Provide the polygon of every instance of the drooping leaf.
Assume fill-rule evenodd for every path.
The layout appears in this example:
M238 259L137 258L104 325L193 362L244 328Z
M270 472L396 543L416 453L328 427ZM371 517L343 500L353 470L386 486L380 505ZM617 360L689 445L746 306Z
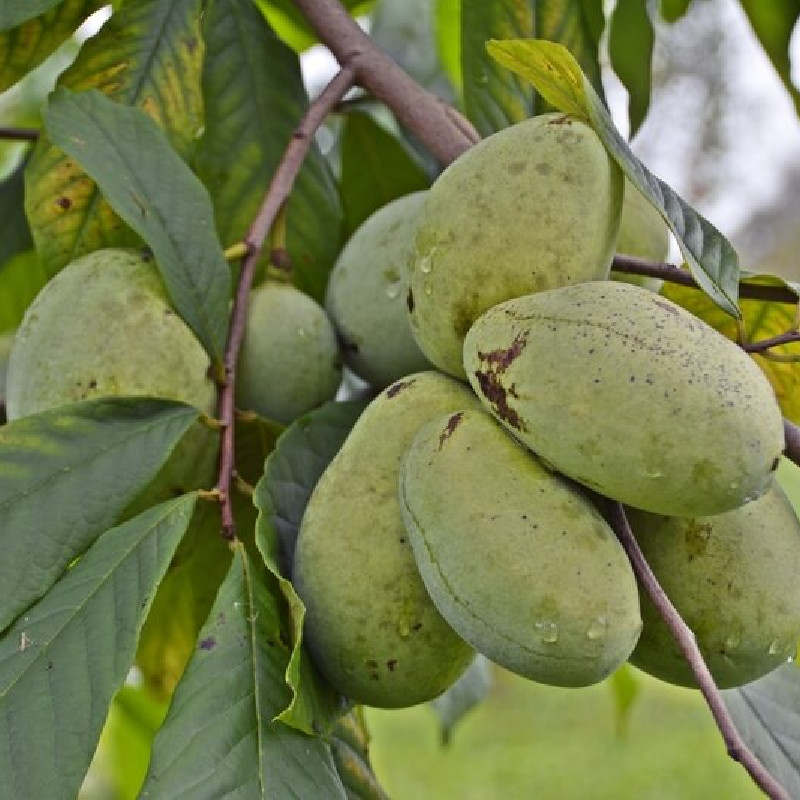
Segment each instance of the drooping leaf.
M361 402L330 403L300 418L280 437L276 448L267 460L263 477L257 485L253 500L259 512L256 530L256 544L268 568L277 581L290 612L292 650L285 677L286 682L292 691L291 701L279 718L302 731L327 730L338 715L340 704L340 696L319 679L301 644L305 607L287 579L302 516L314 486L340 447L365 404Z
M610 58L613 69L628 92L628 114L630 125L629 138L633 138L644 120L650 104L652 55L655 37L647 3L640 0L617 0L611 19L608 45Z
M763 340L797 329L797 307L793 304L749 299L741 299L740 304L743 323L751 343ZM770 360L759 354L754 353L753 357L772 384L784 415L795 423L800 423L800 361L787 362ZM661 294L682 306L732 340L737 341L738 328L735 320L721 310L702 292L667 282L662 289ZM760 275L746 277L743 283L759 285L785 286L786 282L776 276ZM800 342L771 348L770 352L785 356L800 356Z
M640 692L640 683L631 667L624 663L608 678L608 685L611 691L614 703L615 719L617 735L621 737L627 735L631 712Z
M341 192L349 235L374 212L391 201L410 193L428 188L429 182L424 171L399 140L392 135L365 113L350 113L346 117L341 140Z
M95 537L115 523L123 509L151 479L198 415L197 409L170 401L143 399L99 399L76 404L20 419L0 428L0 572L0 631L16 618L29 604L43 595L72 560L83 552Z
M235 429L235 443L236 465L237 474L252 486L256 484L263 474L265 461L274 449L278 439L285 429L284 425L248 412L237 419Z
M149 117L140 110L115 103L96 90L74 95L66 89L57 89L52 95L43 116L52 141L79 163L96 182L113 209L150 245L174 306L203 344L214 362L221 364L226 335L231 284L230 271L214 231L213 209L206 189L171 147L163 133Z
M507 70L486 51L486 42L493 39L510 39L535 38L561 43L573 54L601 98L602 88L598 58L598 49L604 23L600 0L545 0L541 2L509 0L488 3L481 0L463 0L461 11L461 52L464 105L467 115L482 135L486 135L531 116L536 110L534 87L513 72Z
M0 267L0 332L16 328L21 321L27 308L47 282L48 278L35 251L31 249L15 255Z
M24 213L24 173L25 163L23 160L12 173L0 183L0 268L13 256L29 249L33 244L29 226Z
M95 11L106 4L101 0L65 0L39 17L30 19L17 27L0 33L0 92L4 91L41 63L63 42Z
M137 0L127 3L108 20L98 34L84 43L75 61L59 78L58 85L80 92L95 88L119 103L140 108L158 123L179 155L187 159L191 156L202 121L202 99L200 82L203 48L199 28L202 0ZM102 197L96 185L66 153L42 135L37 143L26 173L26 210L32 229L37 251L49 276L79 256L101 248L136 245L141 240L117 216Z
M233 561L202 632L193 657L176 690L166 719L155 740L153 754L141 798L195 797L200 786L205 797L274 798L278 797L345 798L345 791L334 765L329 746L320 738L306 735L273 719L289 703L289 690L283 679L291 650L283 640L280 613L282 599L275 583L257 569L242 545L234 546Z
M800 93L792 80L792 64L790 50L790 44L800 16L800 2L796 0L772 0L768 3L761 0L740 0L743 9L756 35L782 81L794 104L796 111L800 116Z
M608 112L570 53L561 45L539 40L493 41L488 46L491 56L531 82L547 101L557 108L583 120L592 126L609 152L629 179L660 212L674 234L695 279L716 304L736 319L741 315L737 305L739 270L738 256L728 240L707 220L642 164L616 129Z
M786 664L763 678L738 688L721 691L722 695L739 733L760 761L792 797L800 796L800 669L794 664Z
M76 564L63 575L46 596L26 611L0 641L0 796L26 798L75 797L94 753L112 696L123 683L132 661L137 637L156 588L189 521L197 497L187 496L166 502L101 535Z
M211 193L217 219L217 229L224 246L230 246L244 237L255 216L280 159L308 104L297 57L273 32L250 0L213 0L203 22L207 51L203 74L205 126L196 157L197 172ZM293 282L321 303L329 272L341 245L342 212L333 176L317 146L313 144L297 178L287 206L287 250L293 266Z
M693 0L661 0L660 5L660 12L663 19L667 22L673 23L685 15L692 1Z
M458 723L467 713L478 705L487 697L492 685L492 679L490 663L483 655L478 654L467 669L455 683L440 696L431 701L431 705L438 716L440 724L440 740L443 745L449 744L453 731Z

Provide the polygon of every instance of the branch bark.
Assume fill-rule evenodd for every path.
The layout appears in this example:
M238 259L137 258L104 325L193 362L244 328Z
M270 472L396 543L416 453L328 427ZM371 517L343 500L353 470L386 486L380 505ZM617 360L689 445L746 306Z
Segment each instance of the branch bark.
M663 590L643 554L632 532L622 505L617 502L609 502L610 522L628 556L640 584L645 590L672 633L695 676L698 686L708 705L725 742L729 755L746 769L756 784L773 800L789 800L789 795L763 766L742 739L731 718L710 672L699 650L693 633L683 620Z
M222 436L218 477L216 488L222 508L222 535L231 541L236 538L235 522L230 495L235 463L234 428L236 366L245 330L248 299L257 263L267 235L288 197L316 132L326 117L354 84L355 70L346 64L316 99L312 102L286 148L257 214L245 238L248 253L243 262L234 302L224 359L225 381L219 390L218 417L222 425Z

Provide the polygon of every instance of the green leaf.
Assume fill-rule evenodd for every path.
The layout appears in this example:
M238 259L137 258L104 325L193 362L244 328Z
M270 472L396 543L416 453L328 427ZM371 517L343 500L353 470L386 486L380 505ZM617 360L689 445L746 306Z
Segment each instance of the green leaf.
M207 51L203 74L205 126L196 157L196 171L212 195L219 237L226 247L242 240L255 216L275 170L308 104L297 56L276 37L250 0L213 0L203 22ZM293 283L321 302L324 297L328 274L339 251L342 225L342 212L333 176L317 146L313 144L294 185L287 207L287 247L293 266Z
M162 127L175 150L184 158L191 157L202 120L202 98L199 81L204 51L199 29L202 0L138 0L127 3L108 20L99 33L85 42L73 64L59 77L58 85L80 92L95 88L122 104L141 108ZM49 276L81 255L105 247L135 246L141 241L119 218L102 197L96 185L70 157L42 135L34 150L26 175L26 210L32 229L37 251Z
M345 798L345 791L335 769L329 747L321 738L308 736L273 719L289 703L289 690L283 679L291 650L283 641L280 614L282 599L273 581L263 579L241 544L234 547L233 561L202 632L195 654L176 690L165 723L157 735L142 798L196 797L200 786L204 797L276 798L280 797Z
M16 328L21 321L27 308L47 282L48 278L35 251L31 249L16 255L0 267L0 332Z
M435 17L435 36L437 49L442 66L456 92L457 96L462 97L463 93L463 82L461 48L461 0L436 0Z
M0 428L0 582L0 631L34 601L43 595L72 560L81 554L100 533L115 523L122 510L152 477L199 414L196 409L170 401L153 400L104 399L85 402L17 420Z
M285 678L292 691L291 701L279 717L286 723L306 732L328 730L340 711L340 696L320 680L301 645L305 608L290 582L283 576L288 575L301 520L311 492L327 466L338 451L365 405L361 402L329 403L297 420L279 439L276 448L267 460L263 477L256 487L254 503L259 512L256 529L256 544L268 568L277 581L290 612L293 646Z
M51 96L44 117L48 132L53 141L80 164L97 183L111 206L150 245L174 306L203 344L214 362L221 364L227 331L228 311L231 289L230 271L214 231L213 209L206 189L171 147L163 133L148 116L140 110L115 103L95 90L76 95L65 89L57 89Z
M685 15L692 1L693 0L661 0L660 8L660 12L663 19L668 22L673 23Z
M265 460L272 452L279 437L285 429L284 425L262 417L254 413L247 413L240 416L236 419L235 434L236 471L239 476L253 487L263 475Z
M545 99L557 108L590 124L628 178L660 212L674 234L696 281L718 306L733 317L740 318L740 312L737 305L739 271L738 256L728 240L707 220L698 213L665 183L651 173L638 159L616 129L610 116L575 60L563 46L542 40L496 41L488 43L489 51L494 58L532 83Z
M383 128L369 114L359 113L346 114L341 141L341 194L346 216L348 235L352 234L370 215L386 204L406 194L428 188L429 182L426 174L400 141Z
M136 639L155 590L190 519L196 496L186 496L163 504L103 534L37 604L28 609L0 641L0 797L54 798L75 797L94 753L112 697L124 681L132 661Z
M643 121L649 108L651 91L651 70L654 41L654 31L647 4L641 0L618 0L610 22L609 41L608 45L610 58L613 69L628 92L628 115L630 123L630 131L629 138L633 138Z
M461 11L461 50L464 104L465 112L483 136L532 116L536 110L535 93L525 80L501 67L499 62L487 53L486 42L492 39L508 39L537 38L561 43L570 50L601 97L602 87L597 53L604 23L601 0L549 0L539 1L499 0L489 3L478 0L463 0Z
M742 738L766 768L778 781L792 798L800 796L800 669L794 664L786 664L761 679L738 688L721 691L724 701Z
M81 25L92 13L105 4L102 0L66 0L39 17L28 20L11 30L0 33L0 92L4 91L41 63Z
M777 471L776 476L783 490L785 491L797 514L800 515L800 466L795 464L787 458L783 457Z
M640 684L632 668L628 664L623 664L608 678L608 685L611 691L614 703L615 719L618 736L622 737L627 735L631 712L640 692Z
M26 0L22 2L18 0L1 0L0 5L0 31L9 30L35 17L41 15L60 4L64 0Z
M27 220L24 213L24 172L25 164L23 160L14 171L4 180L0 184L0 268L12 257L30 248L33 243Z
M453 731L460 720L471 710L481 703L487 696L492 686L492 679L490 663L484 656L478 654L467 669L454 684L441 695L430 702L439 719L440 725L440 738L443 745L449 744Z
M766 4L763 0L740 0L743 9L748 18L755 33L782 81L794 104L796 111L800 116L800 93L792 81L792 67L790 51L790 43L800 15L800 0L772 0Z

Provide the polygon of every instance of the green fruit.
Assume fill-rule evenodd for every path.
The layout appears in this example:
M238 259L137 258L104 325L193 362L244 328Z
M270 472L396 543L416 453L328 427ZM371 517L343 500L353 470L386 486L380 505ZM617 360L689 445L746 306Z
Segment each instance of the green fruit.
M632 183L626 179L619 233L616 249L619 253L661 263L666 261L669 254L670 240L669 229L660 214ZM659 291L663 283L660 279L612 271L610 277L614 280L630 283L655 292Z
M303 517L294 559L293 581L306 607L305 640L319 669L338 690L359 702L378 707L405 707L429 700L443 692L463 672L475 653L444 621L431 601L418 574L401 515L397 493L401 457L422 424L445 413L478 405L474 395L464 386L435 372L414 374L388 387L368 406L316 486Z
M782 415L770 384L754 362L740 348L679 306L642 288L608 280L561 288L508 301L491 309L476 322L465 340L464 361L471 383L487 407L524 443L560 472L612 498L655 513L679 516L709 515L728 511L758 496L768 489L784 446Z
M416 436L403 462L400 481L401 505L422 580L441 614L466 641L495 662L534 681L563 686L584 686L602 680L628 658L641 629L636 581L627 558L612 530L580 490L546 468L480 408L447 415L426 425Z
M402 197L384 206L370 217L357 229L340 254L331 274L326 297L326 308L342 340L346 363L356 374L377 388L383 388L402 376L431 368L411 334L406 305L408 286L408 260L420 212L427 193L417 192Z
M687 518L665 517L629 509L629 519L639 545L666 594L695 635L697 644L718 686L726 688L753 681L785 663L795 653L800 632L800 522L777 481L770 491L755 501L733 511L709 517ZM656 609L642 591L643 632L630 660L634 665L663 680L685 686L697 685L682 653Z
M4 333L0 334L0 402L4 402L6 385L6 377L9 358L15 335L15 331L11 330Z
M623 191L622 174L592 129L578 120L559 113L542 115L502 130L474 146L444 171L429 191L414 244L409 299L412 330L423 352L438 368L463 379L462 341L473 321L486 310L503 300L563 285L607 278L614 251Z
M7 377L7 411L10 420L72 402L95 397L127 395L159 397L183 401L211 414L215 404L215 387L208 375L210 361L201 344L170 304L157 269L150 257L132 250L105 249L83 256L65 267L40 292L25 314L12 350Z
M334 397L341 380L341 362L334 329L324 310L311 298L291 285L269 281L263 284L251 293L248 310L246 331L239 358L236 386L236 401L239 408L255 411L265 417L285 424Z

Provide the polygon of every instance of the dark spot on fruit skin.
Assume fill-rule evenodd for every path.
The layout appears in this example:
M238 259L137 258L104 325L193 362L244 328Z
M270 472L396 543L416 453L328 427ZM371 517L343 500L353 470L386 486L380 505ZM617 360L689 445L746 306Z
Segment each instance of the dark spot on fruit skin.
M209 650L213 649L216 645L216 641L214 637L208 637L201 640L198 647L202 650Z
M371 668L374 669L378 667L378 663L375 659L370 659L366 661L366 665Z
M71 208L72 202L69 198L65 197L60 197L56 202L59 207L64 210Z
M386 391L387 397L393 398L402 391L407 388L413 385L414 379L409 381L399 381L389 387Z
M514 383L507 390L501 383L500 378L527 345L527 333L521 333L516 336L509 348L492 351L488 353L478 352L479 359L486 367L484 371L479 370L474 373L482 393L491 404L497 416L518 430L527 430L518 413L508 404L508 396L517 397Z
M458 412L450 417L445 428L441 433L439 437L439 448L440 452L444 444L454 431L463 418L464 412Z
M396 659L391 659L386 662L387 667L390 671L394 671L397 661Z
M571 124L572 121L568 115L564 115L553 119L546 124L553 125L558 125ZM553 69L548 63L548 69L552 70Z
M412 626L412 630L417 631L421 629L422 627L422 623L417 623Z
M654 299L653 300L654 303L670 313L674 315L679 315L678 310L673 306L662 300Z
M413 313L415 305L412 289L409 287L406 300L408 311L409 313Z
M89 383L89 388L92 389L96 388L97 386L97 380L93 379L91 379Z
M778 467L780 463L780 457L776 457L772 463L770 467L770 472L771 472L775 471Z

